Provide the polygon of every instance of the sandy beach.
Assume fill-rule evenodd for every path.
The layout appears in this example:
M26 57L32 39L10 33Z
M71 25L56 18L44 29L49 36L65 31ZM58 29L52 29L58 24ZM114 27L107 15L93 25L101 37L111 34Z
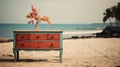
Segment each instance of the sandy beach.
M89 38L87 39L75 39L63 40L63 62L61 63L59 63L59 51L46 51L48 52L40 51L20 51L20 61L18 62L14 62L13 52L12 47L13 49L13 42L4 43L0 43L0 67L120 67L120 38Z

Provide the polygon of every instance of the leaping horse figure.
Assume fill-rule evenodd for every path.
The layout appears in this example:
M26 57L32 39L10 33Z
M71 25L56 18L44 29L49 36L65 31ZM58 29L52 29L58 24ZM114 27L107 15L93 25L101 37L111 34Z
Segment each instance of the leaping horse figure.
M34 19L36 22L35 30L39 30L39 22L41 21L45 21L49 23L47 24L51 24L51 23L48 17L46 16L41 17L39 14L39 12L33 5L31 6L32 12L29 13L26 17L30 19L31 20L27 23L32 24L34 24Z

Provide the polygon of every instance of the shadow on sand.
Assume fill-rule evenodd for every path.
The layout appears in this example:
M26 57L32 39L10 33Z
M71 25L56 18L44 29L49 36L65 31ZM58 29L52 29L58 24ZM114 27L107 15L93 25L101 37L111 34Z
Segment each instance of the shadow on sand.
M16 62L47 62L49 61L46 59L21 59L17 61ZM0 59L0 62L15 62L15 61L13 60L15 59Z

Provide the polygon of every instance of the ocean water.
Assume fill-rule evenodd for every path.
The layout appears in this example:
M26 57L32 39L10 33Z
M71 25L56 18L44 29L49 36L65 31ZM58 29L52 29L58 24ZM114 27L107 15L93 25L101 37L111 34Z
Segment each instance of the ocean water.
M50 25L44 24L39 24L40 26L40 30L63 30L64 31L63 34L64 32L63 37L65 38L69 37L73 35L75 35L76 34L75 33L72 32L79 32L79 34L77 34L76 35L80 35L80 31L81 32L91 31L96 30L101 30L107 26L108 25L110 24L96 23L92 23L94 24L53 24L49 26ZM16 30L34 30L35 25L33 24L0 24L0 38L13 38L13 31ZM69 34L66 33L69 32Z

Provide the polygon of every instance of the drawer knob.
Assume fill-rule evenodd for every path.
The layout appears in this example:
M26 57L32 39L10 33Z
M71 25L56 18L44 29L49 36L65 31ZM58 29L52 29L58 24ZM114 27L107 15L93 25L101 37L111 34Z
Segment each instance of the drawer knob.
M24 36L20 37L23 39L24 39Z
M51 36L51 40L52 39L55 37Z
M21 47L25 46L23 45L25 44L21 44Z
M38 39L39 37L40 36L35 37Z
M53 45L54 44L50 44L51 48Z

